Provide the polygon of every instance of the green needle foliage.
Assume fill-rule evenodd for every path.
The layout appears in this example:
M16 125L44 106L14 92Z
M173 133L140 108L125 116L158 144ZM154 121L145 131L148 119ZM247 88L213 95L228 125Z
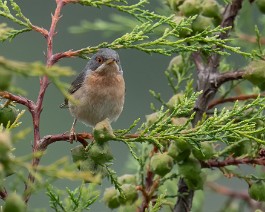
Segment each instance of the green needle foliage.
M47 194L50 198L50 202L51 208L52 208L56 211L65 211L63 212L74 211L81 212L85 210L89 210L89 208L99 197L99 193L95 188L93 185L85 186L87 185L83 184L82 185L75 189L73 191L66 187L66 191L53 188L54 187L50 186L47 189ZM60 198L65 197L62 199Z
M8 5L8 2L6 1L1 0L0 3L0 16L2 16L25 28L19 30L11 29L7 32L6 31L5 36L2 37L1 35L0 40L3 41L4 41L8 39L12 40L13 38L22 33L33 30L32 29L32 25L29 19L24 16L20 8L16 2L12 0L9 1L11 7L11 11Z

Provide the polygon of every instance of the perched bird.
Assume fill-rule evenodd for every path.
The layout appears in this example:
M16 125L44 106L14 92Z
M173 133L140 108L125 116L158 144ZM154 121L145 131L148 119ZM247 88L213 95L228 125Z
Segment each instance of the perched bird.
M62 108L69 107L70 112L74 118L74 121L71 129L70 136L74 134L74 127L78 119L87 125L94 127L97 123L102 121L108 117L110 123L117 120L123 109L125 94L125 84L123 76L123 72L121 66L118 53L110 48L103 48L91 57L85 68L72 83L68 91L71 96L73 97L74 101L70 101L66 98L64 103L60 107Z

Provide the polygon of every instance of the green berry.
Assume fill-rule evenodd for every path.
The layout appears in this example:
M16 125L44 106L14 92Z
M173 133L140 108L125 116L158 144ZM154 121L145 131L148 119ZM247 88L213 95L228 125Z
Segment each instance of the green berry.
M79 161L86 160L87 158L85 149L83 145L79 145L77 146L72 149L71 148L71 153L74 164L75 163Z
M191 158L188 158L180 164L178 164L178 169L179 173L184 179L189 188L189 189L196 190L202 189L204 184L205 178L201 171L201 167L199 161L195 159Z
M156 112L148 115L146 115L146 122L147 126L150 126L156 122L159 118L159 114L160 113Z
M185 96L181 93L179 93L174 95L169 99L168 103L167 101L167 106L170 108L175 108L177 104L179 104L182 100L184 97Z
M214 149L211 143L207 142L202 142L200 147L199 149L195 148L192 149L192 152L195 157L199 160L207 160L212 158L214 154Z
M217 1L215 0L203 0L202 15L208 17L220 19L221 17L221 7Z
M265 201L265 183L263 181L259 181L254 183L249 187L248 192L250 197L255 200L260 201Z
M185 0L183 4L180 6L179 7L180 12L187 17L199 14L201 10L201 0Z
M168 155L167 153L163 153L163 154L158 153L158 154L153 155L150 162L151 168L154 173L160 175L158 176L163 176L170 172L173 167L174 163L173 162L173 158Z
M134 175L128 174L124 174L126 175L123 175L119 177L118 178L118 182L121 184L132 184L136 185L137 181L136 180L136 176Z
M110 162L113 158L109 144L106 142L102 143L93 143L88 150L87 155L87 157L92 159L97 163L102 164L108 162Z
M138 195L135 185L129 184L123 184L121 187L122 190L125 198L122 198L120 195L120 201L122 205L128 204L132 204L133 203L138 199Z
M80 171L89 172L92 176L92 178L90 180L89 178L84 182L88 183L93 182L100 184L102 179L106 177L108 174L108 173L105 167L98 164L93 160L88 158L89 159L83 160L85 161L80 161L79 165L80 169Z
M194 20L192 24L192 28L194 32L201 32L208 28L213 28L214 26L214 19L212 18L207 17L200 15L199 14L195 20Z
M106 189L103 195L103 200L105 203L110 209L114 209L119 207L120 206L120 202L119 193L114 187L111 187Z
M197 173L194 175L190 175L184 178L185 183L186 183L189 189L196 190L202 190L204 185L205 180L205 176L201 173Z
M257 86L263 91L265 90L265 61L261 60L254 60L256 61L252 61L247 67L245 72L244 73L243 78L248 80L249 81L253 84Z
M183 59L181 55L178 55L173 58L171 60L169 64L168 70L169 69L171 69L175 67L173 66L179 67L177 66L182 66L183 64Z
M22 198L18 194L14 193L10 193L6 199L3 209L3 212L24 212L28 211L26 209L26 205Z
M16 119L17 115L17 110L13 107L12 106L2 107L0 105L0 124L3 124L4 127L6 127L10 121L10 125L13 124Z
M86 160L81 162L80 165L80 170L83 171L87 171L91 173L91 174L95 176L96 175L101 175L103 179L107 174L107 172L104 167L98 164L94 161L90 159L86 159Z
M177 118L172 118L171 121L173 125L179 126L183 126L188 120L188 118L183 117L179 117ZM191 124L188 124L189 127L191 127Z
M115 138L115 134L114 136L113 131L108 119L106 119L102 121L98 123L97 123L93 131L94 137L94 139L98 142L105 142L111 140Z
M190 35L191 35L192 30L191 30L189 25L185 25L185 29L184 27L180 28L179 29L178 34L179 32L179 37L184 38L189 36ZM175 15L173 19L174 22L178 25L182 22L185 18L186 17L182 16ZM176 56L175 59L179 61L175 61L179 63L175 65L182 65L183 63L181 64L180 62L182 62L182 58L180 58L182 56ZM181 59L181 61L179 60Z
M188 158L191 152L191 150L189 146L185 146L188 148L181 148L183 149L178 148L178 145L177 147L176 142L171 142L171 143L168 150L168 155L172 157L175 161L180 162Z
M181 139L179 139L175 141L175 144L180 151L184 151L188 149L191 149L191 145L187 142Z
M192 178L192 176L196 176L201 173L201 166L198 160L191 158L189 158L186 160L182 162L184 163L178 164L179 167L178 171L179 169L179 174L181 174L184 178L188 177L186 178Z

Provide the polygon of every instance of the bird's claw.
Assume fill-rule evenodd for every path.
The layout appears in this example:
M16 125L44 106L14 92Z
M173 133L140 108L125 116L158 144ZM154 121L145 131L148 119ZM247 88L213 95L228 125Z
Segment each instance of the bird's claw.
M76 141L77 139L77 134L75 133L75 129L73 128L71 128L69 136L69 140L72 145L73 141Z

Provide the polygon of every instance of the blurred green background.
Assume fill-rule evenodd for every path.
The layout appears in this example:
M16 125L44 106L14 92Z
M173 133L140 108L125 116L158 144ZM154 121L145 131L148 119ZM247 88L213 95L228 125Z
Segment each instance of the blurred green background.
M139 51L128 49L118 50L120 57L126 83L126 99L123 112L117 122L112 124L113 129L121 129L128 128L133 121L140 117L142 123L145 119L145 115L152 113L149 103L157 101L149 94L149 89L157 91L161 93L163 99L168 100L172 94L171 90L168 86L164 73L171 58L164 56L155 54L149 55ZM59 22L57 30L58 33L54 40L54 52L65 51L71 49L78 49L99 44L104 41L111 41L119 35L107 38L103 36L101 32L96 31L78 35L70 34L68 30L70 26L79 25L80 21L85 19L91 21L100 18L108 21L111 13L118 13L117 11L104 7L100 9L87 7L83 7L79 5L68 5L62 9L62 17ZM0 55L10 59L29 62L38 61L45 62L46 43L44 38L39 34L35 32L28 32L17 37L11 42L6 41L0 45ZM73 119L67 110L63 110L59 108L64 98L62 94L57 90L53 84L50 84L44 100L44 108L41 118L41 136L66 132L70 129ZM49 28L51 18L51 14L55 9L55 0L29 0L27 1L16 1L21 7L23 13L30 19L32 23L41 27ZM65 142L57 142L54 144L50 145L45 156L41 159L41 164L50 164L64 156L70 157L70 149L77 145L76 143L72 144ZM112 148L115 158L113 168L119 175L129 173L125 166L129 152L127 148L124 144L117 142L112 142ZM39 90L39 83L38 78L26 78L18 75L15 79L15 84L27 91L29 98L35 101ZM33 195L29 203L31 209L40 208L46 208L49 212L49 202L43 190ZM87 61L79 58L62 59L58 65L69 66L78 72L82 71ZM211 193L206 196L206 206L204 211L215 211L222 203L222 199L218 196ZM16 144L16 153L19 155L24 155L31 152L31 143L33 139L32 134L25 140ZM55 185L62 189L66 187L74 188L79 182L74 183L67 180L57 180ZM110 211L102 202L98 202L92 206L92 211ZM32 127L31 118L27 112L22 119L24 127ZM158 8L162 8L162 3L158 0L152 0L149 9L153 10ZM77 133L85 131L91 132L91 128L87 127L79 122L76 129ZM243 185L233 180L228 181L224 181L229 185L234 185L239 188ZM6 22L12 26L17 27L0 16L0 23ZM105 180L101 186L103 188L110 185L109 180ZM64 81L70 83L75 77L65 78Z

